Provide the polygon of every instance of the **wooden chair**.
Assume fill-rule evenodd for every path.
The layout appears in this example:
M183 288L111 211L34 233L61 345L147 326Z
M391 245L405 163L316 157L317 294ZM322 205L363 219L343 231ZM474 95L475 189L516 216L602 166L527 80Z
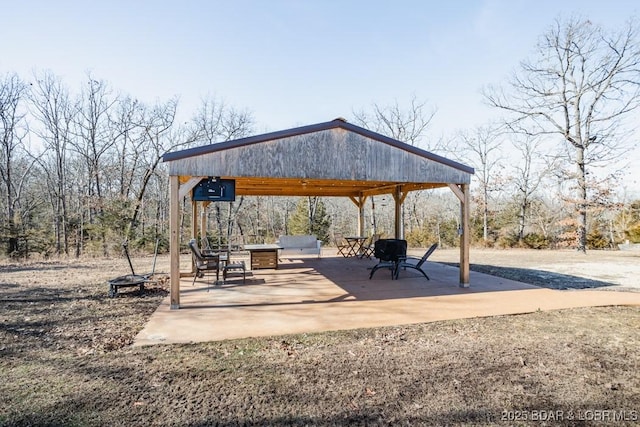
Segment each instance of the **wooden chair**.
M361 259L365 257L369 259L370 259L374 252L375 246L375 242L379 240L381 236L380 234L373 234L363 245L361 249L362 250L360 256Z
M350 246L343 236L338 234L334 236L334 243L336 246L337 250L337 254L340 254L344 256L342 257L348 257L349 255Z
M410 268L414 269L418 271L428 280L430 280L426 273L421 269L422 266L433 252L435 251L438 245L437 243L434 243L425 253L421 258L406 256L400 258L398 266L396 270L396 279L398 278L399 274L401 268ZM410 262L410 260L417 261L416 263Z

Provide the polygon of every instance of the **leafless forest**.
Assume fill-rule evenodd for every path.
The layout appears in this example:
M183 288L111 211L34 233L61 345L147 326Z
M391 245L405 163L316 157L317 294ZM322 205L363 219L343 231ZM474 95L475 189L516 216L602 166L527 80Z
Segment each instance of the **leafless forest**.
M373 105L366 109L352 112L351 122L474 167L472 222L474 243L483 246L549 248L613 248L626 241L640 242L640 202L629 195L638 190L624 186L625 155L637 145L633 124L640 101L640 49L636 22L613 33L584 20L557 21L540 39L534 56L520 63L508 81L482 89L486 105L501 114L500 119L474 129L452 130L451 135L435 137L429 133L429 124L438 108L414 97L409 104ZM129 240L132 250L150 251L158 240L162 251L167 249L168 178L161 156L169 151L230 140L255 134L258 125L251 112L211 96L204 97L197 111L181 112L178 97L148 104L111 86L107 80L88 74L83 82L66 82L49 69L22 76L5 69L0 72L0 148L0 248L3 255L18 258L60 256L107 256L119 254L121 242ZM321 237L331 244L333 234L356 232L356 207L347 199L305 200L249 196L211 206L206 216L213 239L241 238L245 241L269 241L280 234L306 231L296 218L303 217L326 224ZM452 193L442 190L410 194L403 207L404 233L411 246L424 246L437 240L443 247L457 245L459 206ZM393 197L370 197L366 212L369 232L392 233ZM184 229L188 230L189 212L185 210ZM322 209L308 210L320 202Z

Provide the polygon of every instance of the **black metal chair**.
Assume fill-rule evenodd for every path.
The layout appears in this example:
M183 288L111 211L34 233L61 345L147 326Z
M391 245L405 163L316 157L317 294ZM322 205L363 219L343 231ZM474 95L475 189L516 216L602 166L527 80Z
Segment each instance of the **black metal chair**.
M406 256L400 258L399 261L396 272L396 279L398 278L399 274L401 268L410 268L415 269L421 273L428 280L430 280L426 273L421 269L422 266L433 252L437 249L438 245L437 243L434 243L425 253L421 258ZM417 261L416 263L408 262L411 261Z
M402 257L406 257L407 244L406 240L398 239L378 239L374 245L374 257L378 259L379 263L372 268L369 279L371 279L375 272L381 268L387 268L391 270L391 276L392 280L397 278L397 272L399 261Z

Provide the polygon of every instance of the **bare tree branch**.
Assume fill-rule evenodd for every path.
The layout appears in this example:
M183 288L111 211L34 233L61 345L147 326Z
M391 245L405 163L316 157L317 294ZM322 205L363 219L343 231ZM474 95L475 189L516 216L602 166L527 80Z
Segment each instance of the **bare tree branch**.
M588 197L587 167L602 164L608 164L631 148L622 120L640 107L640 49L637 38L638 27L635 21L630 21L623 31L608 33L588 20L572 19L565 22L557 20L537 44L537 55L531 60L523 61L518 72L514 73L507 86L509 90L489 87L483 91L486 103L507 112L506 123L526 129L529 135L555 135L560 142L558 153L574 166L576 171L573 175L577 189L575 205L578 217L577 248L582 251L586 250L586 225Z

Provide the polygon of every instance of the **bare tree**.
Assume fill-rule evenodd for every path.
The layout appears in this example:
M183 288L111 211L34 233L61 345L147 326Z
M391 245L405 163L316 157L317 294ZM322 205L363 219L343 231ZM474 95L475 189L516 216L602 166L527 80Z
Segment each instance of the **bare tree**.
M383 106L374 103L371 108L371 112L362 111L353 113L356 123L368 129L414 146L421 144L428 128L437 110L435 108L427 109L425 101L420 101L413 95L406 109L401 107L396 100L394 104L387 106ZM419 198L419 192L413 192L405 199L402 216L404 220L405 212L414 213L417 209L416 205ZM372 224L378 224L375 215L375 201L373 195L371 199L372 209ZM414 216L409 215L409 223L411 226Z
M192 119L192 137L195 142L211 144L246 137L254 130L254 118L250 112L236 109L227 105L222 101L218 101L212 96L203 97L200 107L195 113ZM242 196L237 205L233 202L228 203L225 222L220 206L216 205L215 210L215 220L219 230L226 229L227 238L234 234L234 228L239 225L235 220L243 203ZM226 227L222 226L226 221Z
M511 114L511 123L517 123L532 134L544 134L555 135L563 142L561 151L566 163L574 167L574 172L567 172L566 179L575 182L576 193L574 203L577 214L577 229L576 244L578 251L586 251L587 233L588 183L587 176L589 168L597 164L609 164L627 148L629 141L623 131L622 120L640 106L640 48L637 37L638 28L635 21L631 21L620 31L609 33L588 20L572 19L565 22L557 20L537 44L537 55L533 60L523 61L507 85L508 89L488 87L484 92L485 99L491 105Z
M480 204L482 212L483 234L483 242L489 242L489 223L491 194L501 189L503 163L502 138L503 134L498 128L490 126L480 126L472 131L462 132L450 150L455 157L462 159L473 166L476 172L474 177L479 181L480 190Z
M73 116L73 109L68 90L64 85L60 78L48 70L35 76L35 83L32 90L31 102L35 118L39 121L41 126L34 131L44 144L46 151L43 165L43 169L47 178L53 213L53 225L55 237L55 253L60 254L69 254L69 196L67 192L68 185L67 176L69 172L69 144L72 136L71 131Z
M7 237L6 254L15 254L18 250L18 238L16 226L16 222L18 215L17 208L27 173L30 167L19 167L19 162L24 160L23 140L27 133L25 118L26 112L23 105L27 98L28 86L17 74L9 74L0 80L0 178L2 186L0 190L4 199L5 211L4 226Z
M253 118L250 112L238 110L225 104L223 101L218 101L213 96L209 96L202 99L200 107L193 116L192 123L194 128L194 132L197 136L196 141L210 144L245 137L252 131L255 123Z
M427 110L426 101L420 101L413 95L408 107L404 109L399 105L397 101L392 105L384 106L374 103L371 108L371 112L359 111L361 112L353 112L356 122L362 126L379 133L412 145L416 145L420 143L425 135L427 129L437 110L434 108Z
M117 154L117 173L111 187L118 186L113 188L122 199L130 198L132 192L135 192L135 186L140 175L139 166L142 157L147 151L146 124L145 116L147 112L146 106L136 99L126 96L121 98L114 106L114 110L110 116L110 131L115 142L113 147Z
M96 80L89 73L87 83L83 85L75 116L74 129L75 137L71 143L72 147L82 158L85 164L87 177L86 186L86 197L88 201L89 222L95 225L97 218L103 218L104 214L103 179L105 170L102 164L116 140L110 131L111 120L109 116L113 107L117 100L112 94L108 84L103 80ZM106 241L105 231L101 226L97 233L101 238L103 255L108 255L108 249ZM82 244L82 239L78 239L78 244Z
M167 152L193 143L193 139L189 138L184 128L174 126L175 117L178 104L178 98L173 98L164 104L159 103L147 111L143 117L144 121L140 124L144 130L144 153L139 154L141 159L140 165L143 172L137 187L133 212L126 235L128 238L132 229L138 221L144 199L149 183L156 173L163 155Z
M514 148L520 153L521 161L513 166L514 170L514 174L512 178L512 183L515 188L518 207L518 240L521 244L525 235L525 231L534 195L538 189L541 183L546 176L549 166L547 165L542 166L536 165L536 161L542 157L540 154L540 142L539 138L525 135L523 140L514 141Z

